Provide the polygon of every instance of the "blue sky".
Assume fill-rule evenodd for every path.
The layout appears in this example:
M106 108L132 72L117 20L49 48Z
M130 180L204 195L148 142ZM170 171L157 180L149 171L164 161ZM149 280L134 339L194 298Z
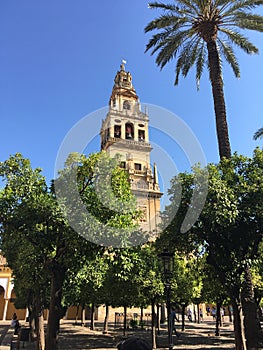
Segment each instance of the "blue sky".
M144 26L159 13L148 8L146 0L105 0L99 1L77 0L22 0L2 0L0 4L0 78L1 162L18 151L31 160L33 167L41 167L48 181L54 177L54 167L59 148L68 131L84 116L108 104L114 78L122 59L127 60L126 69L131 72L136 91L143 103L157 105L174 113L185 121L192 130L201 144L208 162L219 162L211 89L206 72L202 77L200 91L196 90L193 70L186 79L182 78L178 87L174 87L174 62L169 63L162 71L156 66L154 57L144 53L145 47L150 35L144 34ZM252 138L255 131L262 126L263 36L259 33L248 33L249 38L261 50L259 55L250 56L238 50L238 57L241 69L241 79L236 79L228 66L224 65L225 94L230 138L232 150L250 156L257 145L261 145L262 141L255 142ZM174 154L179 171L185 171L179 155ZM99 150L99 145L94 142L94 151Z

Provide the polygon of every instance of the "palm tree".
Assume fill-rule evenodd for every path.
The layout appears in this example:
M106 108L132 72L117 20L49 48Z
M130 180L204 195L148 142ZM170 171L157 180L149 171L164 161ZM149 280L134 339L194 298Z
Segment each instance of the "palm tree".
M253 136L253 139L256 140L259 138L262 138L263 136L263 127L262 127L258 129Z
M209 71L213 97L216 120L216 127L220 158L225 157L230 158L231 154L226 115L226 111L223 84L221 61L221 57L225 58L232 68L236 77L240 77L240 72L238 62L233 49L233 44L239 47L247 53L252 54L257 53L258 49L244 36L238 31L246 29L259 31L263 31L263 16L257 15L251 12L252 9L262 4L263 0L178 0L171 4L165 4L156 2L148 4L150 8L161 9L165 12L162 15L150 22L145 28L146 33L157 29L157 33L152 36L146 47L146 51L151 50L151 54L158 52L156 60L157 65L162 68L172 59L176 59L176 70L175 85L178 84L180 74L186 77L191 67L196 64L196 77L197 87L199 87L200 79L206 63Z

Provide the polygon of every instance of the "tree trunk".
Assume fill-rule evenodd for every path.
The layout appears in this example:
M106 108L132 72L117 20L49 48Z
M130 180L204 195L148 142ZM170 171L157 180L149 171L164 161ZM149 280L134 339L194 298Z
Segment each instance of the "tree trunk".
M163 303L161 303L161 315L160 322L161 324L165 323L165 304Z
M151 326L152 330L151 334L152 342L152 348L155 349L156 349L156 319L155 306L155 302L156 301L152 300L151 304L152 320L151 318L152 328Z
M33 341L37 336L35 331L36 329L35 317L34 313L33 309L34 310L32 303L33 303L33 300L28 300L28 318L30 330L30 339Z
M52 263L51 278L51 293L49 311L47 330L46 345L45 350L58 350L58 338L59 326L61 314L61 309L62 289L65 276L65 271L63 267L58 263L53 261Z
M144 311L143 313L144 309L142 306L140 309L140 321L141 329L145 328L144 327Z
M127 307L125 304L124 309L124 313L123 328L123 335L126 336L127 324Z
M81 325L84 326L85 326L86 313L85 306L86 305L82 305L81 318Z
M221 318L221 309L222 303L221 301L217 301L216 306L216 323L215 336L220 336L220 332Z
M233 323L232 322L232 310L231 306L228 306L229 322Z
M232 302L233 308L234 324L235 342L236 350L247 350L246 342L245 337L244 323L242 310L241 305L239 301L233 299Z
M200 321L200 315L199 306L199 302L197 305L197 322L199 325Z
M193 305L194 321L196 323L197 322L196 309L196 305Z
M188 305L184 304L182 306L182 315L181 313L182 319L182 323L181 330L184 331L185 329L185 314L186 306Z
M247 349L257 349L259 345L260 325L260 321L258 317L257 308L258 308L254 298L254 294L252 281L252 277L250 271L250 267L246 266L244 274L244 281L242 287L241 297L242 307L244 318L245 333L246 339Z
M45 342L44 325L44 319L43 314L42 312L40 316L36 318L36 330L37 340L36 349L39 350L44 350L45 348Z
M108 333L108 324L109 312L109 308L108 304L106 304L105 309L105 315L104 322L103 333L106 334Z
M94 316L95 312L95 307L94 303L92 303L91 310L91 319L90 326L90 330L94 330L95 328Z
M214 103L214 107L216 119L216 127L218 143L220 159L223 157L230 158L231 156L231 151L228 133L228 129L226 115L225 99L224 97L222 75L220 63L219 56L217 48L216 41L212 39L207 41L208 58L210 78Z
M39 350L44 350L45 348L45 342L44 327L43 308L40 295L36 295L34 299L33 306L33 311L35 328L36 340L36 349Z
M75 324L77 324L78 320L79 306L81 305L77 305L75 319Z
M160 304L157 303L157 307L156 320L157 324L156 325L157 329L157 333L160 334Z

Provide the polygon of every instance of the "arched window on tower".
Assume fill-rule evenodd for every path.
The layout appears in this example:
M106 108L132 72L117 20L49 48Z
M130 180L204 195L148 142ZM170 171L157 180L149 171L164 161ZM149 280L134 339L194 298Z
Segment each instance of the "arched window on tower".
M114 137L116 138L120 138L121 136L121 126L119 125L114 125Z
M138 140L143 142L144 140L145 142L145 131L140 129L138 131Z
M133 124L131 123L126 123L125 126L125 138L128 139L133 139L134 137L134 131Z

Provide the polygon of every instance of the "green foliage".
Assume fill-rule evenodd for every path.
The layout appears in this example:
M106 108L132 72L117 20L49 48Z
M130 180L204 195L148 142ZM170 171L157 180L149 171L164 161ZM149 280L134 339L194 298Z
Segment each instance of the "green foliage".
M159 244L162 244L163 240L168 240L170 247L186 252L187 245L197 256L206 252L208 263L214 266L217 277L233 292L239 293L242 282L242 276L245 266L250 265L260 256L259 247L262 240L262 220L263 210L262 206L263 190L262 178L263 174L263 150L256 149L252 158L236 155L228 159L224 159L217 165L208 165L209 177L209 189L206 203L198 222L185 234L181 234L179 230L183 215L185 215L189 205L189 197L194 185L194 174L180 174L172 181L171 196L172 200L176 194L176 184L179 180L182 187L182 198L177 215L164 232L164 236L160 238ZM165 210L169 213L169 207ZM193 249L195 245L197 249Z
M57 198L65 216L66 216L69 223L76 231L89 241L106 246L119 246L123 247L139 243L138 227L135 223L135 219L139 217L140 214L136 208L136 204L135 197L132 195L126 173L118 167L118 158L111 159L104 152L93 154L88 157L83 156L72 155L66 163L66 168L60 172L59 178L55 180L54 186Z
M51 279L56 278L57 270L65 274L66 282L64 286L64 304L110 303L117 305L133 305L139 293L138 281L135 277L144 266L140 256L140 248L108 248L90 243L99 233L103 237L105 245L109 242L123 245L139 243L141 238L134 223L141 213L137 212L135 199L131 192L126 173L118 167L118 158L112 160L104 152L87 156L74 153L67 160L64 168L49 190L39 169L32 169L29 160L24 159L21 154L14 155L0 165L0 175L4 181L4 187L0 193L1 223L1 248L13 272L18 304L28 305L38 298L43 308L52 298L50 294ZM75 232L71 227L69 217L78 220L78 227L81 231L82 235ZM75 214L80 207L86 209L80 216ZM85 211L91 214L90 221L85 215ZM64 197L60 193L69 195ZM54 293L61 293L60 289ZM59 283L63 284L64 278ZM112 284L114 279L114 289Z

